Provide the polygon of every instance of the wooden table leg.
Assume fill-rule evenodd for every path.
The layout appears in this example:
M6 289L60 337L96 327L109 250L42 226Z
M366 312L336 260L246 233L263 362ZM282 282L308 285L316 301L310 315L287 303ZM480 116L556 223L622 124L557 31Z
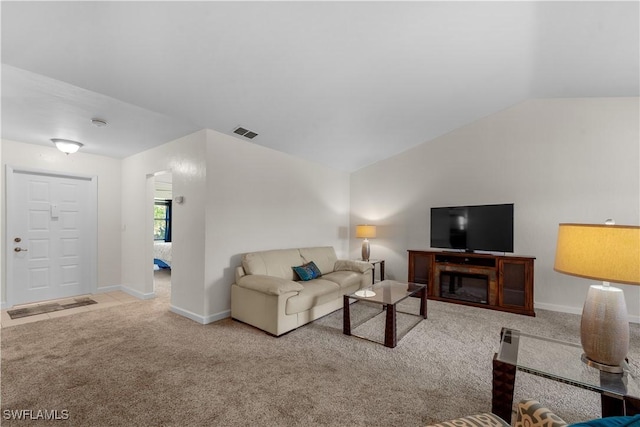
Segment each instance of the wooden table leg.
M396 347L397 343L396 317L396 308L395 304L388 304L386 307L386 314L385 337L385 346L392 348Z
M427 291L425 286L420 292L420 296L421 300L420 305L420 314L425 320L427 317Z
M346 294L343 297L343 333L347 335L351 335L350 309L349 298Z
M626 396L624 401L625 405L625 414L623 415L631 416L635 415L640 414L640 399L629 396Z
M617 398L601 394L601 409L602 417L619 416L625 415L625 404L624 400Z
M516 370L516 366L508 363L497 360L497 352L493 359L492 399L492 412L507 422L511 424L514 390Z

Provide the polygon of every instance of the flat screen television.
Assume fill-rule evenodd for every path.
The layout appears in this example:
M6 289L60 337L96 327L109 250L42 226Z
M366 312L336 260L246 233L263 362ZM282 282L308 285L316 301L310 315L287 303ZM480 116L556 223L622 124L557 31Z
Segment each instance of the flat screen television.
M514 204L494 204L488 205L444 207L431 207L431 247L436 248L465 250L469 252L478 251L501 252L513 252L513 220Z

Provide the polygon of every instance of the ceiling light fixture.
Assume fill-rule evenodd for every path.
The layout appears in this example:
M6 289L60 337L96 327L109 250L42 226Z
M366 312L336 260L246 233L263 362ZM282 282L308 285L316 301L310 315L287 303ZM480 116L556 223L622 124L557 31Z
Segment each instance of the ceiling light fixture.
M100 127L105 127L107 126L107 122L105 120L96 118L92 118L91 121L92 124L97 127L102 128Z
M68 155L77 152L83 145L82 143L74 141L63 139L59 139L55 138L50 140L55 144L58 149Z

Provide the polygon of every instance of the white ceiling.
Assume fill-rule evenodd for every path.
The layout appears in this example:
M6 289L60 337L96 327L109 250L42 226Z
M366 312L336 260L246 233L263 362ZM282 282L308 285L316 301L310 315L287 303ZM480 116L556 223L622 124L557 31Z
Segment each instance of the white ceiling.
M351 172L427 141L483 117L533 97L639 96L640 20L639 2L244 2L1 2L2 74L2 138L49 145L49 138L67 138L85 143L84 152L122 158L207 127L230 135L238 124L260 134L252 142ZM90 126L94 116L110 123L105 129Z

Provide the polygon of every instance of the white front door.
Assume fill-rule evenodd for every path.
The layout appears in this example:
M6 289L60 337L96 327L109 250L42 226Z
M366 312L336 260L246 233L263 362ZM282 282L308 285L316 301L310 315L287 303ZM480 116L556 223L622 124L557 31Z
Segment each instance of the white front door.
M23 171L7 167L7 267L7 298L10 305L68 297L92 292L95 288L96 218L96 178L77 177L40 172Z

